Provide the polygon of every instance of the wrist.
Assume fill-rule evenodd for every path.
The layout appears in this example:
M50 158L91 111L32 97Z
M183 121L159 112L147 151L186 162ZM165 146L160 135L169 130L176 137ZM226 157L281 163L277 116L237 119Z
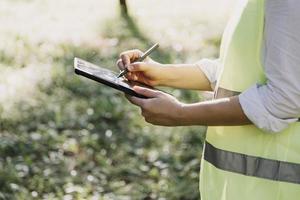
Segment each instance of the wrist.
M176 124L179 126L185 126L190 125L188 117L189 117L188 111L189 109L188 110L189 105L185 103L180 103L177 110L176 115Z
M164 86L172 86L174 82L176 82L178 79L176 72L176 66L175 66L171 64L161 64L159 70L159 74L161 75L159 80L157 81L157 85Z
M205 105L201 103L197 103L191 104L181 103L178 114L178 124L180 124L180 126L202 125L206 125L205 120L206 122L205 115L202 114L204 113L207 113L207 109Z

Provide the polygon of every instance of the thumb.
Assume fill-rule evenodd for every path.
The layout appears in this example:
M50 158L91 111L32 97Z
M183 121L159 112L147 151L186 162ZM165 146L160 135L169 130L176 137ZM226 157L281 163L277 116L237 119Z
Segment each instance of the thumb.
M150 89L143 87L138 86L134 86L133 88L135 92L138 92L136 93L141 94L147 97L154 98L159 96L160 94L160 92L159 91Z
M134 62L136 63L132 63L128 66L128 70L132 72L141 71L146 71L147 67L148 69L148 64L146 64L142 62Z

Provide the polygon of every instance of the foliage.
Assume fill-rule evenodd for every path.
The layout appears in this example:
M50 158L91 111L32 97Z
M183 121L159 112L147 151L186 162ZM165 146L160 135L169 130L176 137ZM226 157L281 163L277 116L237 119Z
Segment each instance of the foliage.
M75 44L71 42L51 43L47 41L35 41L17 34L13 35L13 39L9 45L14 50L4 49L0 50L0 68L4 75L10 72L17 73L31 69L33 76L39 77L33 92L21 84L21 91L7 101L0 103L0 199L146 199L199 199L198 182L199 166L205 129L204 127L182 127L174 128L156 127L145 123L140 116L139 110L128 103L122 94L91 81L74 75L72 64L74 56L107 66L112 66L121 51L130 48L136 48L145 49L153 43L136 24L134 20L128 17L122 18L117 17L109 20L101 31L104 42L86 43ZM171 47L165 46L153 55L155 59L166 63L185 59L188 55L184 54L172 53ZM197 92L169 89L163 88L183 101L194 102L199 100Z

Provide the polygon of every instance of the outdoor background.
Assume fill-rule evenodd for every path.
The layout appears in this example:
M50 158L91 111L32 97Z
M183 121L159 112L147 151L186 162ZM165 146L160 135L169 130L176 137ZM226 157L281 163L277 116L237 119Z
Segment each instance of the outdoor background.
M183 127L173 128L155 127L144 122L139 110L127 102L122 93L115 91L97 83L75 75L73 69L73 57L80 57L96 64L116 70L115 62L121 52L128 49L137 48L144 50L155 42L161 43L160 49L153 54L153 58L164 63L192 63L204 57L217 57L221 35L235 0L127 0L130 17L122 16L118 0L0 0L0 199L121 199L199 199L198 182L199 167L205 131L205 127ZM201 100L201 93L194 91L188 91L163 88L185 102L196 102Z

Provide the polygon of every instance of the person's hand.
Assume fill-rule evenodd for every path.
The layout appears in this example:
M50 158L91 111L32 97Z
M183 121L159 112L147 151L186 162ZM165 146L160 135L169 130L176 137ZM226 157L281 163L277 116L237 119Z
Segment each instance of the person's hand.
M126 96L131 103L140 107L142 116L144 117L146 122L156 125L169 126L177 126L182 124L182 118L183 120L182 114L183 104L178 101L177 99L170 95L163 92L142 87L136 86L134 88L135 92L143 95L149 97L149 99L144 99L131 96Z
M137 81L151 86L155 86L159 85L164 78L164 73L162 73L163 64L156 62L149 57L148 57L142 62L138 62L134 63L143 53L139 50L130 50L124 52L120 54L120 58L117 62L117 66L118 66L120 70L125 70L123 69L127 68L129 72L126 74L126 78L129 80Z

